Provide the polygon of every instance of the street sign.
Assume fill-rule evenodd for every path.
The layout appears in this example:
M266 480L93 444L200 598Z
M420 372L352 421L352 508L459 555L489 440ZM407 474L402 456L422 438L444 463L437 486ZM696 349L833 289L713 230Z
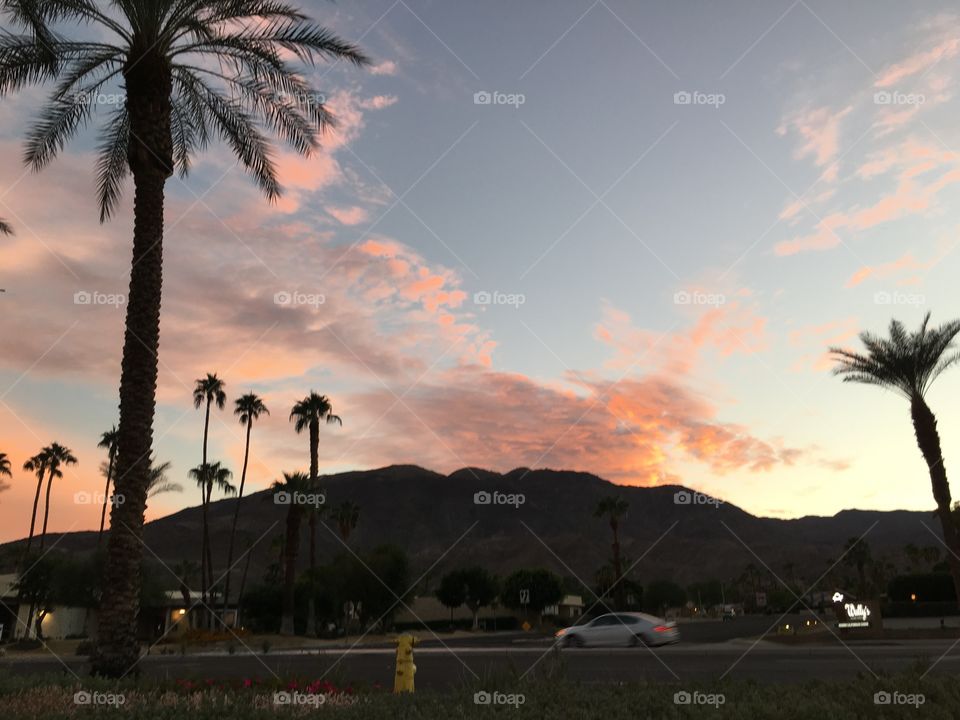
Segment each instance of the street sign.
M530 601L530 589L520 589L520 601L521 605L528 605Z

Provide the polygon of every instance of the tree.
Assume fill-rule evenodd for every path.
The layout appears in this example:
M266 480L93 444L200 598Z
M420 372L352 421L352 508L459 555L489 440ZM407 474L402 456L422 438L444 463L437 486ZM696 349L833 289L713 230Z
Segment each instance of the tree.
M44 547L49 517L52 482L54 478L62 478L64 473L58 468L62 466L75 465L77 460L69 449L55 442L43 449L46 456L47 476L47 482L45 494L45 503L44 516L40 539L40 550L42 551Z
M665 608L683 606L687 599L684 588L673 582L664 580L652 581L644 590L644 606L649 612L662 613Z
M855 569L857 573L859 598L863 601L867 597L869 589L866 570L872 562L871 552L867 541L861 538L852 537L845 543L844 550L843 563L847 566Z
M194 480L204 496L210 499L215 488L227 495L235 494L236 489L229 481L234 474L219 462L215 462L201 465L191 469L189 473L190 478ZM208 596L211 602L214 592L212 573L212 567L209 554L202 554L201 563L201 601L205 609L209 611L211 606L207 604ZM212 622L208 612L207 620ZM205 527L204 536L209 531ZM202 517L202 521L206 526L206 522Z
M103 432L98 443L99 448L107 449L108 453L108 465L106 475L106 481L103 499L100 524L97 540L98 547L100 545L105 524L107 506L110 495L110 487L112 480L117 448L118 433L115 425L110 430Z
M23 470L30 472L35 472L38 479L33 506L30 528L24 553L24 557L29 555L35 531L35 527L38 507L48 460L46 447L23 463Z
M501 595L501 603L511 608L531 611L539 615L547 607L557 603L563 598L562 581L558 576L546 569L517 570L504 580Z
M169 461L158 464L152 458L151 463L147 488L149 497L170 492L182 492L184 487L180 484L169 480L167 474L172 466ZM226 473L227 479L232 474L227 469ZM227 487L232 488L228 483L224 483Z
M908 332L900 321L891 320L888 338L863 331L859 336L867 353L858 353L835 347L830 349L837 362L833 373L842 377L844 381L875 385L898 393L910 402L911 417L918 446L927 466L945 544L948 550L947 557L957 593L960 598L960 531L951 516L951 495L935 416L926 401L926 394L934 380L945 370L960 360L960 354L953 352L953 342L960 330L960 320L952 321L938 327L929 327L930 315L928 311L917 332Z
M97 674L120 677L138 661L136 626L141 540L156 399L161 295L164 185L175 169L186 176L193 156L217 136L224 139L270 201L281 193L266 127L300 154L308 157L319 144L319 136L335 120L293 63L342 58L360 66L369 62L360 50L310 20L285 0L178 0L174 2L139 2L120 0L106 5L85 0L11 0L3 4L5 33L0 41L0 96L34 84L58 80L49 102L28 137L26 159L34 169L41 169L91 119L99 93L111 82L123 82L124 104L112 112L100 137L97 181L101 221L105 221L118 206L123 181L132 174L134 187L133 249L121 368L117 477L123 479L118 491L128 501L112 508L97 650L92 663ZM53 31L53 27L89 26L97 41L71 40Z
M233 562L234 544L241 503L244 491L248 465L251 432L254 421L264 414L269 415L269 411L260 397L251 391L235 400L235 408L234 413L246 429L245 449L237 501L235 505L228 548L227 565L222 611L225 618L229 598L230 584L233 568Z
M309 492L312 488L309 476L301 472L283 473L283 481L276 481L272 487L276 499L279 493L285 493L289 501L287 505L286 530L284 544L284 586L280 633L284 635L294 635L294 625L296 572L297 557L299 552L300 526L305 506L297 501L296 494Z
M463 605L466 599L466 588L459 575L459 571L453 571L444 575L441 579L435 595L439 602L450 610L450 617L451 627L453 624L453 613L455 609Z
M204 427L202 449L202 462L200 467L206 467L208 463L208 457L207 453L210 415L211 405L215 403L218 409L223 409L226 403L225 384L217 375L208 373L205 378L196 379L193 394L193 400L195 408L205 407ZM212 483L202 485L201 520L201 598L206 607L208 587L212 582L212 550L210 546L208 513Z
M306 429L309 433L310 473L309 477L312 491L318 488L318 464L319 424L322 419L328 424L338 424L342 426L342 421L340 417L332 413L332 405L327 397L311 391L303 400L299 401L293 406L289 419L295 421L295 431L299 434ZM309 517L309 567L312 572L316 567L316 528L317 512L312 512ZM308 611L308 620L307 635L315 635L314 614L312 606Z
M624 592L621 553L619 539L619 523L621 518L626 516L629 503L621 497L615 496L607 496L600 500L594 510L594 517L599 518L608 516L613 538L612 545L612 558L614 574L614 581L613 588L617 609L624 609Z
M498 579L484 568L477 566L462 569L455 570L447 574L442 578L437 595L438 600L447 607L451 607L451 623L453 609L465 604L472 613L472 629L476 630L479 625L479 612L481 608L491 605L496 599L500 590Z
M0 476L12 477L11 462L6 452L0 452Z
M350 535L355 528L358 522L360 509L358 505L349 501L344 501L338 505L333 509L331 517L337 525L341 537L345 544L348 540Z
M11 225L6 221L0 218L0 234L13 235L13 230Z

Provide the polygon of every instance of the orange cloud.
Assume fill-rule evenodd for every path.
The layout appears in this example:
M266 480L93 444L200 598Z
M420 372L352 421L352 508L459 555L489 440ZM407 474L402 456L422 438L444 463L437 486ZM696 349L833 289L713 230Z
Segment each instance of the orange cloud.
M960 39L951 37L926 50L914 54L900 62L892 65L881 72L874 83L875 87L882 88L892 87L906 78L925 71L944 60L953 59L960 51Z

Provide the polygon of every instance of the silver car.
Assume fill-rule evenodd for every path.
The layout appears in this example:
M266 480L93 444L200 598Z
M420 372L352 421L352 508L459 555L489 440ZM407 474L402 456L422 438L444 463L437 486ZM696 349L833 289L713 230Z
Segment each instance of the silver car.
M565 647L608 646L635 646L639 645L656 646L679 642L679 632L675 622L665 620L644 613L625 612L602 615L583 625L576 625L559 630L555 635L557 643Z

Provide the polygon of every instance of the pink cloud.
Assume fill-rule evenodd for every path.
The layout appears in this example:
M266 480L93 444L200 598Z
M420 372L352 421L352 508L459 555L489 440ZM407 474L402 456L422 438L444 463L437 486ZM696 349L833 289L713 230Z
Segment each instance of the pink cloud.
M878 77L875 82L875 87L884 88L892 87L906 78L925 71L943 61L955 58L960 51L960 39L951 37L926 50L914 54L905 59L886 68Z
M823 167L830 165L824 172L824 180L836 180L838 167L831 165L839 153L839 139L841 122L853 110L852 106L848 106L842 110L837 111L824 107L804 111L783 122L776 132L783 136L791 129L800 136L801 143L794 153L796 160L812 156L816 166Z
M397 70L397 64L393 61L384 61L369 68L369 72L374 75L382 75L391 76L396 74Z
M356 206L345 207L333 206L326 206L325 211L332 216L342 224L352 226L368 221L369 216L368 212L363 208Z

